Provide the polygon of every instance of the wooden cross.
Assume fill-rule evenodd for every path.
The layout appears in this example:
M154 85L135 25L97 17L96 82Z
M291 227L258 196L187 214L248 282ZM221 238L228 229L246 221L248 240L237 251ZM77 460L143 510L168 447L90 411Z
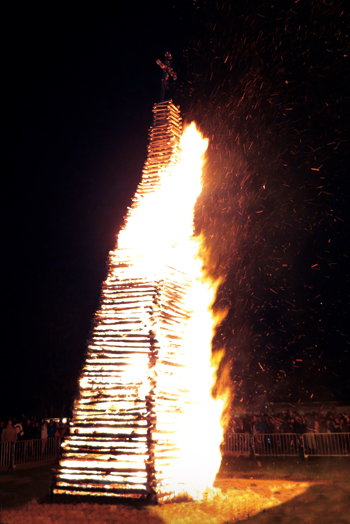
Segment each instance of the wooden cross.
M171 76L175 82L176 78L177 80L177 76L173 69L172 70L171 63L172 57L170 53L166 51L165 56L165 58L164 63L158 59L156 63L162 68L163 72L161 89L160 102L163 102L165 97L165 92L167 88L168 90L169 84L169 77Z

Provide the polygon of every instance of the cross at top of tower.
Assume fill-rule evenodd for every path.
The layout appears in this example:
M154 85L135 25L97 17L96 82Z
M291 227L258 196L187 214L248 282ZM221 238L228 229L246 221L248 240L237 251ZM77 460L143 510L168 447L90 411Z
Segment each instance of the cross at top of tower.
M172 55L168 52L165 53L165 57L164 64L162 61L158 59L156 63L162 68L163 72L161 89L160 102L163 102L165 97L165 92L167 88L168 90L169 84L169 77L171 76L175 82L176 78L177 80L177 75L174 71L171 65L172 57Z

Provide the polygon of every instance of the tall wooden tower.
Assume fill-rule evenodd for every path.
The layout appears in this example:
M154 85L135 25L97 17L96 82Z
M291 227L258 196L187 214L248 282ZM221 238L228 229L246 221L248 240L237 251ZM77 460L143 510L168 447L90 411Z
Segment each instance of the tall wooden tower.
M178 162L180 137L182 132L180 111L169 100L154 105L154 122L150 132L148 154L142 178L127 214L124 227L119 235L116 249L110 253L107 277L103 285L100 307L95 316L94 327L80 380L80 396L75 402L71 434L64 443L64 449L54 493L58 495L74 495L138 497L148 496L161 498L172 492L169 468L177 457L176 422L182 415L181 407L188 393L181 382L184 354L181 334L190 314L184 305L183 298L191 287L193 276L176 267L176 241L170 246L174 254L174 261L162 260L160 247L152 243L152 232L145 239L141 230L139 242L146 241L152 258L121 240L128 226L132 227L133 217L144 204L146 196L155 193L161 188L161 176ZM144 271L146 264L151 264L151 271Z

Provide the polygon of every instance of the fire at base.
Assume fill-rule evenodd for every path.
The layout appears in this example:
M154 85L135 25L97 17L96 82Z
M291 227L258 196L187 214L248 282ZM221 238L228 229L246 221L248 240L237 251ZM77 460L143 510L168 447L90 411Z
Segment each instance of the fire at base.
M154 124L150 131L148 154L142 178L127 214L124 227L119 233L116 249L110 253L107 279L103 285L100 307L96 313L93 333L80 380L80 397L75 402L71 434L63 445L64 449L54 494L120 497L142 497L147 495L161 501L185 492L197 500L207 488L212 486L221 461L220 446L224 434L220 422L224 401L212 399L211 394L216 370L212 363L211 342L215 322L209 309L215 297L215 286L204 281L201 262L198 255L199 239L193 237L193 219L195 202L200 193L203 158L208 143L192 124L182 133L180 110L168 101L154 105Z

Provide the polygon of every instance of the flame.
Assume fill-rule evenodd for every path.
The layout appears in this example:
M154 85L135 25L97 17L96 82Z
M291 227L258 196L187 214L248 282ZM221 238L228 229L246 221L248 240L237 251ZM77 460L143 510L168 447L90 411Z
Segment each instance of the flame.
M180 327L183 341L182 356L177 360L181 366L179 373L168 374L161 371L162 355L159 355L157 389L159 395L163 390L175 395L180 391L186 393L184 400L171 411L157 410L157 426L170 426L176 433L175 439L178 456L165 465L156 460L155 468L168 480L166 486L173 496L185 491L195 499L201 498L205 490L212 486L221 461L220 447L223 437L223 431L220 422L224 404L224 399L214 400L210 394L215 382L216 366L212 365L211 344L215 322L212 313L211 306L215 298L217 284L205 281L199 254L201 243L200 238L193 236L194 205L202 189L201 179L204 156L209 141L203 138L193 122L184 132L180 142L181 152L179 161L170 173L165 171L160 190L156 197L162 201L162 214L167 220L158 221L157 230L158 240L162 247L154 252L147 241L147 232L156 219L153 210L159 211L156 207L147 202L147 214L140 213L134 224L142 222L148 226L143 230L146 240L141 246L138 241L140 232L133 226L129 238L129 221L127 230L122 232L122 245L128 244L137 247L137 255L142 250L142 254L149 262L146 267L148 271L164 271L170 264L183 271L191 281L191 286L183 298L183 308L190 313L187 322ZM172 347L162 330L159 340L164 360L172 351ZM162 437L159 433L154 437Z
M164 276L168 264L178 270L188 272L199 271L200 262L194 259L196 244L192 239L193 231L193 208L197 198L201 191L201 178L203 155L208 145L208 140L202 138L193 122L184 132L180 141L181 152L179 161L175 165L161 169L159 185L156 191L146 196L140 195L135 196L134 206L138 208L130 210L126 225L120 232L118 238L118 252L114 253L119 256L119 250L128 249L133 260L127 271L128 276L136 276L159 277ZM193 255L189 263L188 251Z
M167 105L167 119L174 122L172 134L164 136L164 126L159 124L151 131L154 140L144 172L144 176L127 214L124 227L119 233L116 249L110 253L108 276L104 284L100 310L96 313L96 324L80 382L80 397L74 404L73 436L66 441L55 493L85 493L116 495L122 491L130 495L154 492L160 501L185 492L199 500L206 489L212 487L221 462L220 445L223 439L223 429L220 422L225 402L224 398L213 399L211 395L219 360L212 357L211 344L215 325L221 318L214 318L211 308L218 284L205 279L200 257L201 237L194 237L194 206L202 188L201 181L205 153L208 143L193 123L185 129L179 141L176 134L179 118L174 107Z

